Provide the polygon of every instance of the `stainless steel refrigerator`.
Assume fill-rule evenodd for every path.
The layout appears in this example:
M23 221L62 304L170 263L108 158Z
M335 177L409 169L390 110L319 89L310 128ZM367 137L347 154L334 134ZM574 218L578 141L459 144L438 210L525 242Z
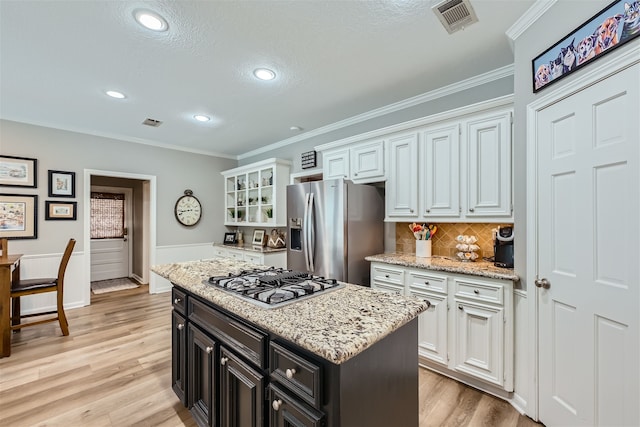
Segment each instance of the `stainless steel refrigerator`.
M323 277L366 286L370 286L370 265L363 257L384 252L384 199L383 190L373 186L357 184L341 179L336 179L288 185L287 190L287 217L288 225L287 264L289 269L309 272Z

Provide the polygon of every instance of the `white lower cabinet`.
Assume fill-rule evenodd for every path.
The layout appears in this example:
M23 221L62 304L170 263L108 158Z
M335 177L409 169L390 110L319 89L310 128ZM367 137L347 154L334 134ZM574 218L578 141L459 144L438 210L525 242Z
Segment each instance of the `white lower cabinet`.
M421 364L467 383L470 378L481 381L473 384L481 389L483 382L507 391L513 391L513 281L461 274L427 270L373 262L371 266L371 285L372 289L409 295L428 300L431 306L419 316L418 348Z
M216 246L214 249L214 254L216 258L228 258L240 261L245 261L253 264L271 266L279 268L286 268L287 266L286 250L284 251L264 252L254 251L250 249L229 248L220 246Z

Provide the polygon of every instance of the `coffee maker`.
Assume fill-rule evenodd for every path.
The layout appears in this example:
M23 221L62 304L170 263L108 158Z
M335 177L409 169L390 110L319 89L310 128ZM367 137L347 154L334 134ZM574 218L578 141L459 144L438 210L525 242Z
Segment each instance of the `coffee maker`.
M509 268L514 268L514 241L513 226L505 226L497 228L494 238L494 265L498 267Z

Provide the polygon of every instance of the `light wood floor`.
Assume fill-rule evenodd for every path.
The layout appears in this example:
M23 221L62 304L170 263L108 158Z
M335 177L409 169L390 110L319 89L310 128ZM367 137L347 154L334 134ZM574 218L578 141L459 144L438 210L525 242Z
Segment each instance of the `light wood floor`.
M12 357L0 359L0 426L63 426L67 427L86 426L196 426L190 414L180 403L171 389L170 316L170 294L149 295L147 285L140 288L92 296L91 306L66 311L70 326L70 336L64 338L56 322L23 329L21 333L12 335ZM420 427L431 426L538 426L532 420L520 414L507 403L427 370L420 368Z

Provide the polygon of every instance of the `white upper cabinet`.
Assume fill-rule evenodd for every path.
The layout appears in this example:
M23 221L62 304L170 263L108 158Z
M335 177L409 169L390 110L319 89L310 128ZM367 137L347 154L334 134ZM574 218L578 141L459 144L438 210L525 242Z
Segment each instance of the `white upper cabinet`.
M511 112L499 112L495 114L479 117L466 122L465 129L467 147L467 195L465 217L508 217L512 216L511 201L512 178L511 173Z
M318 146L317 149L322 149L323 157L323 179L327 179L340 178L349 179L356 183L365 183L380 182L386 180L385 171L385 160L384 151L385 141L382 139L355 144L342 145L338 148L332 148L324 149Z
M425 217L460 217L460 143L459 139L460 127L457 123L444 126L431 128L423 132L423 141L421 158L420 177L422 200L421 214Z
M389 178L387 182L385 192L386 214L387 220L394 221L401 221L413 219L418 217L418 132L413 132L388 138L389 154Z
M364 180L374 180L378 181L384 177L384 140L380 140L369 143L359 144L350 149L351 169L351 179L355 182L360 182Z
M350 175L349 165L350 167L349 150L347 149L341 149L337 150L334 150L323 153L323 179L328 179L341 178L348 179Z
M286 226L286 187L289 181L290 162L279 159L267 159L267 160L221 172L224 177L225 205L225 225L236 226L259 226L282 227Z

